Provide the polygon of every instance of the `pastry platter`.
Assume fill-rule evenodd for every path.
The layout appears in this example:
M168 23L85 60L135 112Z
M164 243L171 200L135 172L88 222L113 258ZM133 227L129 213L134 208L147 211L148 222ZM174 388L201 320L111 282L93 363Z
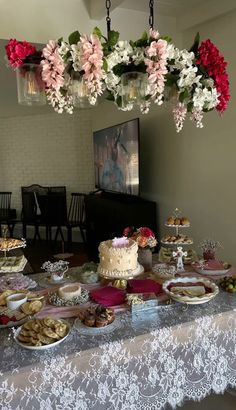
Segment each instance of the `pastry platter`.
M45 303L44 299L38 298L40 299L35 298L35 300L30 301L26 302L23 304L18 308L14 310L12 310L8 308L4 305L0 306L0 329L8 327L14 327L19 326L28 321L30 317L32 317L44 308L45 304ZM1 324L4 320L5 324ZM11 320L11 318L13 319L15 320Z
M68 336L70 332L71 328L70 323L62 319L58 320L50 318L44 318L42 319L36 319L29 321L15 331L14 335L14 339L17 344L26 349L40 351L49 349L55 347L64 341ZM63 333L57 333L57 328L53 324L49 326L45 324L45 320L51 321L51 323L54 323L59 326L63 329ZM35 322L35 327L31 329L32 323ZM43 343L40 345L36 345L35 343ZM54 337L49 337L50 333ZM25 342L21 341L25 339ZM37 328L37 323L39 325Z
M74 323L74 327L80 334L87 335L97 335L102 334L109 333L113 331L117 328L117 323L116 319L111 323L105 326L101 327L91 327L87 326L82 322L80 318L77 318Z
M171 279L163 283L163 288L164 292L172 299L178 302L195 305L196 304L202 304L207 302L214 298L219 292L218 286L212 281L205 278L202 279L190 277L179 278Z
M37 283L33 280L27 276L26 276L21 273L13 273L11 274L7 274L3 276L0 277L0 292L10 289L18 290L25 289L31 289L36 287Z

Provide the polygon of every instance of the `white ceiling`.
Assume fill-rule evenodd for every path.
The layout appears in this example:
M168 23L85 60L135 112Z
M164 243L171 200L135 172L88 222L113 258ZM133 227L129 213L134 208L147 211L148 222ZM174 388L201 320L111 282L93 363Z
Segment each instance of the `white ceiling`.
M7 42L1 39L16 38L20 40L27 39L28 41L41 43L51 38L58 38L62 35L64 36L79 27L82 32L89 32L95 24L102 25L106 24L104 18L106 14L105 4L105 0L39 0L0 0L0 113L0 117L4 117L36 114L41 113L50 113L54 112L52 108L47 106L34 108L21 106L17 105L16 90L16 83L15 74L13 70L6 67L5 60L5 51L4 46ZM154 21L160 21L162 17L169 16L169 18L176 19L176 25L179 32L190 27L194 26L228 12L236 8L236 0L154 0L154 7L155 16ZM149 13L149 0L111 0L112 6L112 16L119 15L119 11L126 10L130 13L130 9L136 11L136 17L138 12ZM132 25L136 24L134 20Z

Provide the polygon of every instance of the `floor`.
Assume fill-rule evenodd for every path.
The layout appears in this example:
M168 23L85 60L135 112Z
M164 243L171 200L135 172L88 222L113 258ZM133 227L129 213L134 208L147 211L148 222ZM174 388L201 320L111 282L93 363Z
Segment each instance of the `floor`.
M55 261L54 255L60 254L64 253L64 248L63 243L59 242L53 242L51 243L45 240L36 240L35 242L32 240L27 240L27 245L25 249L24 248L24 253L30 264L34 273L42 272L41 265L46 261ZM81 265L88 261L87 250L86 252L85 246L81 243L73 243L72 246L71 252L74 256L74 265L72 260L72 266Z
M27 246L24 251L26 256L29 261L32 268L35 273L42 271L41 267L43 263L48 260L51 261L55 260L53 256L59 253L64 253L63 244L59 242L55 242L51 244L43 240L34 242L29 240L27 242ZM178 409L185 410L236 410L236 393L232 394L226 393L223 395L212 395L208 397L200 402L188 402ZM82 243L72 243L72 252L75 258L76 264L82 264L89 260L88 259L87 251L85 247ZM165 410L171 410L170 406L169 408Z

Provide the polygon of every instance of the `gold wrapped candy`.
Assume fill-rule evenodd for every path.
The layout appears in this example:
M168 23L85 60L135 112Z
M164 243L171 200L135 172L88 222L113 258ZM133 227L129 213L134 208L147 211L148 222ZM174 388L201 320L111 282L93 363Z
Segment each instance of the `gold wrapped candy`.
M113 282L113 286L120 289L126 289L127 285L127 280L123 279L118 279Z

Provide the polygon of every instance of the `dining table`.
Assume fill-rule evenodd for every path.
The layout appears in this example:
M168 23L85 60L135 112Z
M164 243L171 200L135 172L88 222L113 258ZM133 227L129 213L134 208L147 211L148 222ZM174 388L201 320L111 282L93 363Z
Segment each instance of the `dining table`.
M236 388L236 294L220 290L216 297L206 303L197 305L188 305L173 301L167 304L164 299L160 298L158 305L147 310L137 312L121 307L115 309L115 321L109 326L102 328L87 328L81 325L80 321L68 313L68 308L45 307L45 314L66 317L71 326L68 337L59 345L43 350L29 350L17 344L14 339L15 328L0 328L0 408L4 410L50 410L54 409L81 410L144 410L163 409L168 405L174 408L181 405L187 400L199 401L212 393L221 394L229 388ZM39 283L45 273L29 275ZM46 293L47 289L38 286L38 292ZM82 285L90 291L93 285Z

